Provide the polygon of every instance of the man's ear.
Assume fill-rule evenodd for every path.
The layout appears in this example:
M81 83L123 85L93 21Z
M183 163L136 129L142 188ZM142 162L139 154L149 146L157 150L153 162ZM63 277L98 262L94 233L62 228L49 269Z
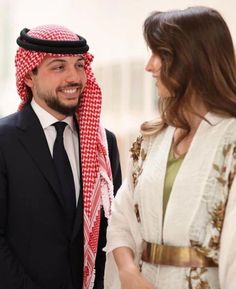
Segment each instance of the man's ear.
M33 78L32 80L33 73L31 72L29 72L25 75L24 82L28 87L32 88L33 84Z

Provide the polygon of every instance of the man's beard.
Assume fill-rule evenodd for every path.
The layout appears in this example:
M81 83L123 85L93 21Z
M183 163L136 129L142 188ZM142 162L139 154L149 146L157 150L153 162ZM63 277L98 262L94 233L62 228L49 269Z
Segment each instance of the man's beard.
M61 103L57 98L52 97L48 97L43 99L45 100L45 101L48 106L49 107L55 111L59 113L64 115L69 116L74 114L78 108L80 104L80 98L78 99L78 103L75 105L71 106L67 106Z
M80 83L71 83L63 87L59 87L58 86L57 91L59 91L66 88L69 88L78 87L76 88L80 89L80 95L79 95L77 104L70 106L63 104L57 96L57 95L49 91L47 92L43 92L38 86L37 91L37 93L39 97L39 98L44 100L48 107L57 112L63 115L69 116L74 114L78 108L80 104L80 99L83 89L83 85Z

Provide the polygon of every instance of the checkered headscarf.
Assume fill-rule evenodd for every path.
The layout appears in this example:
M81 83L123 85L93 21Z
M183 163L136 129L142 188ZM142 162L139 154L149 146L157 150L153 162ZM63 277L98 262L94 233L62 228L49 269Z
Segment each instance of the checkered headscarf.
M80 140L83 188L84 216L84 268L83 289L88 289L93 287L94 271L95 261L98 241L101 203L103 204L106 215L109 215L112 197L111 172L110 163L108 157L106 138L104 133L104 129L100 127L101 100L102 98L101 91L96 81L90 65L93 59L91 54L85 52L81 53L85 59L85 70L87 77L87 81L86 86L80 98L80 107L76 113L76 117L80 128ZM16 71L16 80L17 90L22 101L20 109L30 100L27 94L27 89L24 80L26 74L38 66L46 56L58 57L63 56L73 56L79 53L71 52L59 53L52 49L53 52L43 50L43 52L38 48L34 49L22 47L17 50L15 61ZM64 27L56 25L49 25L45 26L40 26L30 30L26 30L26 34L34 39L51 40L62 44L70 42L72 46L74 42L84 39Z

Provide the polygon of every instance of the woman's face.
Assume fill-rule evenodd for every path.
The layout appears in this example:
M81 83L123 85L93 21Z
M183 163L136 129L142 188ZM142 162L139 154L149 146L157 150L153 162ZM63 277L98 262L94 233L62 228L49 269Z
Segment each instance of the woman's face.
M145 68L146 70L147 71L152 73L152 75L156 80L157 93L159 97L163 97L163 98L171 96L169 92L165 86L163 84L160 78L160 72L162 64L162 61L160 57L156 54L153 54L153 52Z

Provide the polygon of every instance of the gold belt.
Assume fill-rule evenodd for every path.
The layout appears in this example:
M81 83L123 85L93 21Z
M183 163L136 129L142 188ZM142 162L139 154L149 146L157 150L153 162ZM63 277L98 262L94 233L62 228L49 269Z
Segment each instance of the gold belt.
M144 249L142 255L142 260L149 263L157 265L166 265L184 267L216 267L218 266L212 259L205 256L194 247L181 247L153 244L155 243L144 242Z

